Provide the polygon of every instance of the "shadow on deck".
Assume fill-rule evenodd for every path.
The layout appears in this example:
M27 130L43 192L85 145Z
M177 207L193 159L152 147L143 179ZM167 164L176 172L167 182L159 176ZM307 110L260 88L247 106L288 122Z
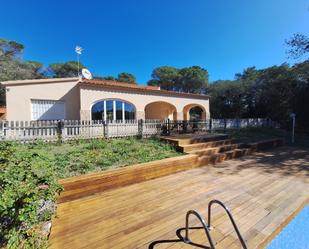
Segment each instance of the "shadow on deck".
M73 249L85 248L128 249L147 248L158 249L199 248L197 244L194 248L180 242L179 234L183 234L186 212L191 209L199 211L203 216L207 218L207 206L210 200L215 199L222 200L230 209L249 248L262 248L308 203L309 193L308 171L309 159L309 151L301 148L281 147L270 151L256 154L249 156L182 172L108 191L89 197L60 204L57 210L57 216L53 221L52 231L50 237L50 248ZM225 213L219 208L213 208L213 239L216 243L216 249L231 248L240 248L239 241ZM207 246L207 239L204 232L200 229L190 231L190 236L194 243ZM192 220L192 226L198 226L199 222Z

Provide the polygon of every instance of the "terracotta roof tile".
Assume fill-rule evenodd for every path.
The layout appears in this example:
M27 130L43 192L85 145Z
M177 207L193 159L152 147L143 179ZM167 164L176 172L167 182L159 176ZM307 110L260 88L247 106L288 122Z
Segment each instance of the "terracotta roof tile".
M154 86L149 86L134 84L130 84L123 82L119 82L108 80L100 80L94 79L90 80L82 79L79 84L87 85L91 85L105 87L123 88L123 89L139 91L154 92L165 94L177 95L179 96L190 97L209 98L209 96L201 94L187 93L177 92L173 91L161 90L160 87Z
M145 89L160 90L160 87L152 86L148 86L136 84L131 84L123 82L118 82L110 80L95 80L97 79L89 80L83 79L82 82L83 83L93 84L98 85L115 86L123 87L128 88L141 89Z

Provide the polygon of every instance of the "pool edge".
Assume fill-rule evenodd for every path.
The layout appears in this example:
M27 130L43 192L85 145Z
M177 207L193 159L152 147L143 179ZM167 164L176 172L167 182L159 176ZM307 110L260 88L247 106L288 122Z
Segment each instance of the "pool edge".
M279 227L268 236L265 240L260 243L256 249L263 249L267 247L270 243L285 227L301 212L309 203L309 198L307 198L295 211L284 220Z

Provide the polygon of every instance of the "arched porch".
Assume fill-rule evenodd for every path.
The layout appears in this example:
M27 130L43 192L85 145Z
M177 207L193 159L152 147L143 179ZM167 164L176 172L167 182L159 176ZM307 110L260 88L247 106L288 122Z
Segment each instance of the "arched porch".
M196 104L187 104L183 109L183 120L206 120L206 110L202 105Z
M146 105L145 108L145 119L150 119L163 120L168 119L173 120L177 120L177 110L175 106L167 102L159 101L155 102L153 102Z

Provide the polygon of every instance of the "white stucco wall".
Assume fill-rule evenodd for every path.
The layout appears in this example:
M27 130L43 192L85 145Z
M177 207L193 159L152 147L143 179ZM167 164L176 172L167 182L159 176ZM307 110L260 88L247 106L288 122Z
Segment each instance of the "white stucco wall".
M78 79L76 78L70 78L72 79L28 80L7 82L3 82L6 87L6 96L7 112L6 119L9 120L23 121L27 121L31 120L31 99L42 100L50 100L63 101L65 104L65 119L71 119L76 120L80 118L80 96L79 92Z
M145 106L149 104L154 102L161 101L166 102L175 106L177 114L177 119L182 120L183 118L183 110L186 105L195 104L203 107L206 111L206 118L209 118L209 99L206 99L206 96L195 97L191 96L186 97L182 96L176 96L172 94L161 94L149 92L145 92L137 93L133 91L129 90L109 89L101 87L96 86L82 85L80 94L81 106L81 119L91 119L91 108L94 103L100 100L109 99L117 99L124 100L131 103L136 107L137 117L138 119L145 118Z
M124 90L117 88L97 86L91 85L79 84L78 78L67 78L63 79L51 79L31 80L13 81L1 82L5 85L6 89L7 115L6 116L7 120L26 121L31 120L31 100L48 100L63 101L65 104L65 118L72 120L86 120L91 119L91 109L93 104L101 100L108 99L117 99L126 101L134 105L136 109L136 119L145 119L145 108L148 104L156 102L165 102L171 105L158 104L152 105L153 115L157 117L161 109L164 113L170 118L181 120L187 117L188 108L184 107L189 106L200 105L206 112L206 118L210 118L209 111L209 100L206 96L180 95L176 93L156 92L145 90Z

